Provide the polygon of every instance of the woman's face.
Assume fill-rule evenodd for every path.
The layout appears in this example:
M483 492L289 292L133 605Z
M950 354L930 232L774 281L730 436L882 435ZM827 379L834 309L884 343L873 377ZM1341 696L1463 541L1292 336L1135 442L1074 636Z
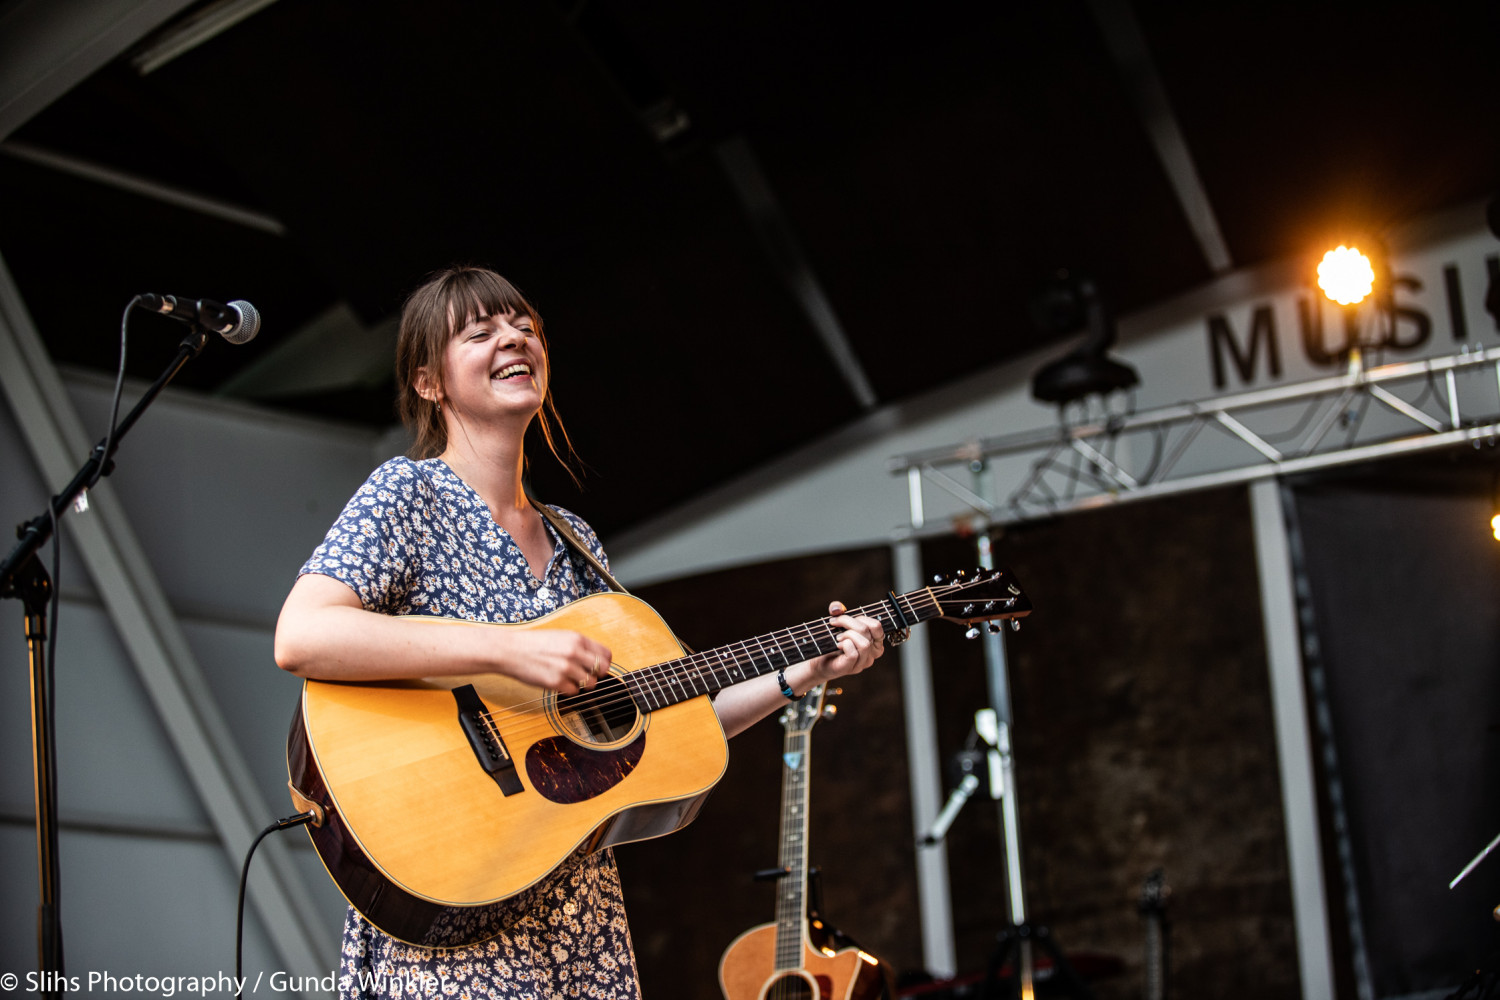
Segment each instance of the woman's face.
M449 338L443 361L443 407L459 419L522 418L527 422L543 405L547 375L546 356L529 314L512 312L490 316L481 314Z

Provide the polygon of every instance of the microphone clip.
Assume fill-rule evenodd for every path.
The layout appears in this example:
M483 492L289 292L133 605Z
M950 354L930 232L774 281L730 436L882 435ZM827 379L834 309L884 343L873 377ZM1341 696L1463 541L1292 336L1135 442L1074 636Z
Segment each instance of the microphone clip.
M146 293L136 297L136 304L142 308L186 323L199 330L218 334L231 343L245 343L258 333L260 322L259 314L249 302L238 300L225 305L209 300L192 300L177 296Z

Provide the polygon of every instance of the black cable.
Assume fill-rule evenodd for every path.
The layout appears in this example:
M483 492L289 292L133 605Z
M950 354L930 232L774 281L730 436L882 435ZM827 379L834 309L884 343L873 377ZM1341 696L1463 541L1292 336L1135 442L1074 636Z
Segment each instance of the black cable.
M113 446L125 372L127 352L127 337L128 321L131 310L142 299L138 294L127 305L122 313L120 335L120 352L110 414L106 436L101 447L99 468L95 471L85 489L90 488L105 474Z
M260 842L270 833L303 825L317 820L317 812L309 811L276 821L260 832L247 852L240 879L238 893L235 956L235 971L236 997L240 996L242 991L242 955L244 908L249 868L254 853Z
M52 548L50 590L48 597L46 647L40 669L39 687L45 698L46 744L38 749L45 757L43 764L46 776L45 786L37 790L44 797L47 810L55 824L58 814L58 796L56 722L57 691L56 658L60 611L60 567L61 527L54 504L49 502L47 512L52 528ZM127 352L129 312L139 300L138 296L129 302L121 316L119 361L107 434L101 449L99 466L84 489L91 488L103 474L112 445L121 397ZM47 880L52 889L52 912L49 918L55 926L60 924L60 870L56 851L52 851L48 860Z

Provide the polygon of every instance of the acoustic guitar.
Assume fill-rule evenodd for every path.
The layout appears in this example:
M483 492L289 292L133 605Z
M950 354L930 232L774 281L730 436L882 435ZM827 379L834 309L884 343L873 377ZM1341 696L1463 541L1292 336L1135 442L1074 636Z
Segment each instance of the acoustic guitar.
M810 738L813 725L826 715L824 686L819 684L783 713L783 784L775 922L757 926L740 935L726 949L719 966L719 981L726 1000L878 1000L885 986L885 972L879 960L856 947L835 947L834 935L821 920L809 914L807 900L808 876L807 853L810 798Z
M826 618L689 655L650 606L626 594L606 593L585 597L531 622L483 626L498 629L570 629L593 637L611 647L615 662L594 689L568 697L494 674L366 683L305 681L287 744L289 783L296 808L317 814L306 829L327 871L345 897L369 922L395 938L426 947L457 947L494 937L506 900L534 885L574 853L665 835L691 822L727 765L727 744L708 695L732 684L837 650L838 629ZM1006 572L984 570L849 611L877 619L888 635L938 617L969 624L1025 616L1032 606ZM415 616L403 619L412 628L452 627L451 620Z

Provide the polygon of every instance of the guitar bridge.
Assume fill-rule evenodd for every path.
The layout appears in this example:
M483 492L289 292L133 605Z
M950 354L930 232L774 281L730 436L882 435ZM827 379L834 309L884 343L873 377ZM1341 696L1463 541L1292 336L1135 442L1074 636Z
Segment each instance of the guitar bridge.
M504 795L509 796L524 791L514 761L489 712L473 685L465 685L452 690L458 705L459 720L480 765L498 785Z

